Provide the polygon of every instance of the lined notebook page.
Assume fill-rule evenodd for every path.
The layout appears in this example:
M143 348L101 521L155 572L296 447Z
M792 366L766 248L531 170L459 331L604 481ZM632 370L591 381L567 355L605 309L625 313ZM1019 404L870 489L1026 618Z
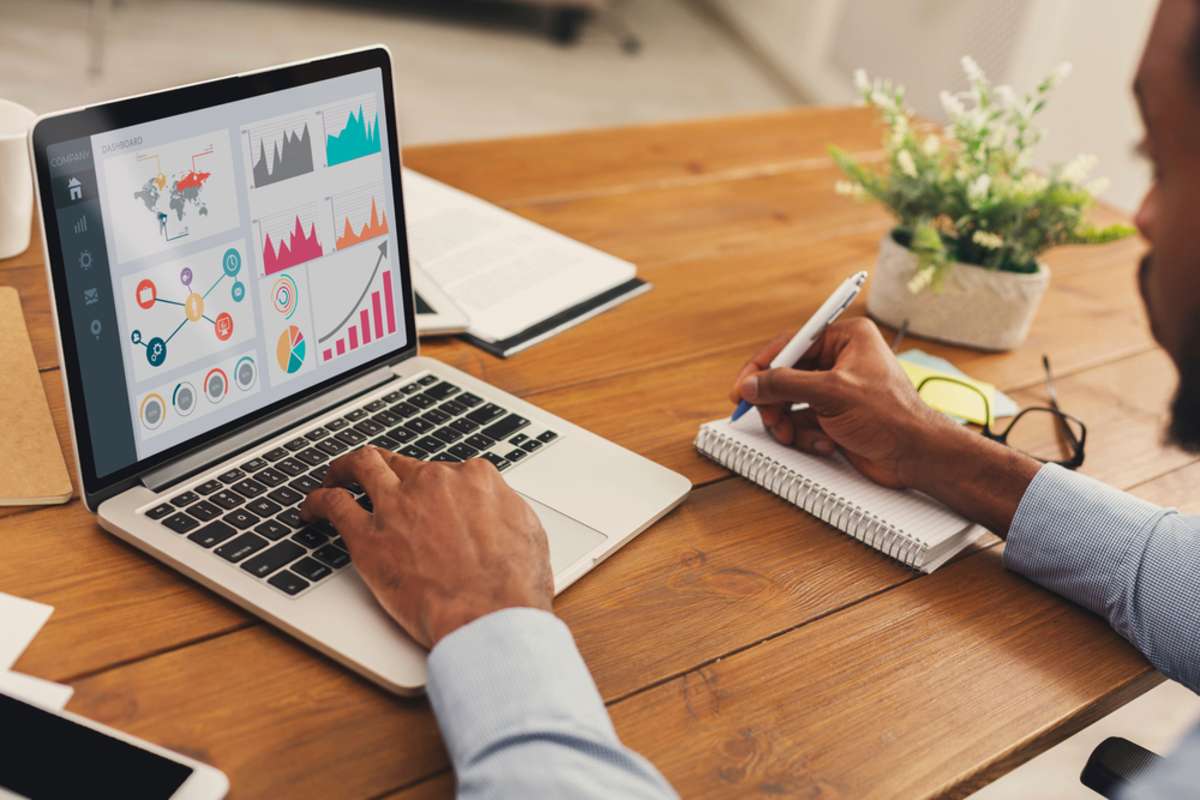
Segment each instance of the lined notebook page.
M757 410L752 410L735 423L723 419L704 424L696 445L707 455L713 456L718 434L782 466L785 470L822 488L849 507L860 509L899 531L906 539L914 541L926 554L913 558L911 566L930 572L968 545L985 531L934 500L918 492L893 490L877 485L861 475L842 456L816 457L780 444L764 430ZM785 477L772 475L766 488L798 505L803 505L803 499ZM837 528L844 515L828 520Z

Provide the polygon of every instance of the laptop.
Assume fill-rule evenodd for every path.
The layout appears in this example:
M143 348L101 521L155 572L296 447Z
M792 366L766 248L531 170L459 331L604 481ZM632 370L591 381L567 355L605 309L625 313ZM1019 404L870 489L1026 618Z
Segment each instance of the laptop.
M373 47L44 116L30 134L56 324L83 500L105 529L394 693L419 693L426 680L425 653L381 610L356 571L339 533L327 524L305 525L297 509L336 458L368 442L422 460L456 462L479 458L490 461L535 510L547 531L556 590L560 592L681 502L691 487L686 479L509 393L418 352L413 282L406 240L390 54L384 47Z

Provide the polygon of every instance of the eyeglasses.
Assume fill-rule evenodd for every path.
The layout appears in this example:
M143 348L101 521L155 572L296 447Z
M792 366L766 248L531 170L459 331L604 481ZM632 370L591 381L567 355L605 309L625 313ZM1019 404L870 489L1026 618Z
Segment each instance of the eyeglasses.
M1025 408L1018 413L1001 432L991 430L992 411L989 399L977 386L950 376L929 376L917 385L917 393L928 401L929 387L934 387L944 402L948 392L956 394L954 406L969 410L974 402L979 413L970 418L983 420L982 433L987 438L1013 448L1044 463L1054 463L1073 470L1083 465L1087 428L1080 420L1063 412L1059 406L1048 356L1042 355L1049 406ZM1069 455L1063 458L1064 449Z

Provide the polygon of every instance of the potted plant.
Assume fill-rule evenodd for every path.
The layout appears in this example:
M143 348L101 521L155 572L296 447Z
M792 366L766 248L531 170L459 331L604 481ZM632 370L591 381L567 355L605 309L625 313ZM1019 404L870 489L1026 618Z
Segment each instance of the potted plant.
M867 305L870 316L895 328L907 320L910 333L989 350L1009 350L1022 344L1049 281L1049 271L1037 257L1048 248L1063 244L1094 244L1115 241L1134 232L1125 224L1098 228L1084 221L1085 212L1105 186L1104 180L1087 181L1096 158L1082 155L1043 174L1031 168L1031 151L1044 133L1032 123L1054 86L1070 72L1066 63L1021 98L1009 86L993 86L971 58L962 60L970 88L960 93L941 92L941 101L949 120L939 136L931 126L915 123L913 111L905 106L903 88L856 71L855 82L866 104L878 110L887 133L884 144L887 172L870 170L839 149L831 148L832 156L847 178L836 186L840 193L880 201L895 217L898 225L883 238Z

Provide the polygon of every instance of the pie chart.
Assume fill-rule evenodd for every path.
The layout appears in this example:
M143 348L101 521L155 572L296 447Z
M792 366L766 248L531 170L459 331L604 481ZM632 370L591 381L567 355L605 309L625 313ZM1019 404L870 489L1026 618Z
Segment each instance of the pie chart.
M304 336L297 326L292 325L283 331L277 341L276 357L279 368L288 374L292 374L300 370L304 361L306 350L306 344Z

